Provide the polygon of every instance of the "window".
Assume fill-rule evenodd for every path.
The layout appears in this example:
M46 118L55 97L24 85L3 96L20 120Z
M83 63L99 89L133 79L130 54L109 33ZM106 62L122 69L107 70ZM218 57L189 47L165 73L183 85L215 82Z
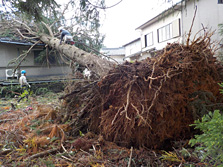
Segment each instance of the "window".
M150 33L145 35L144 38L145 36L145 47L152 46L153 44L153 34L151 31Z
M181 35L180 26L180 19L177 19L173 21L172 24L172 38L179 37Z
M218 0L218 4L223 4L223 0Z
M34 50L34 64L37 65L41 65L40 55L41 51L37 50Z
M48 61L45 54L45 51L38 50L34 50L34 65L47 65L45 64L50 63L52 65L56 65L57 63L55 56L50 54L49 56L48 54Z
M172 23L169 24L159 29L158 30L158 42L162 42L172 38L173 37L172 28Z

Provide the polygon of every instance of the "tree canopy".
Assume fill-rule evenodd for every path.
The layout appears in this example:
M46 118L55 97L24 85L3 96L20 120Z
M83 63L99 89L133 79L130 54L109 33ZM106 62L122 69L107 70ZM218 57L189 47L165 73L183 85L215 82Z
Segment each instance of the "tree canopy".
M51 10L54 13L52 14L56 14L56 12L54 9L58 8L59 6L55 0L46 0L48 1L40 0L2 0L3 5L7 5L17 10L13 10L13 12L23 12L39 21L43 19L45 11Z

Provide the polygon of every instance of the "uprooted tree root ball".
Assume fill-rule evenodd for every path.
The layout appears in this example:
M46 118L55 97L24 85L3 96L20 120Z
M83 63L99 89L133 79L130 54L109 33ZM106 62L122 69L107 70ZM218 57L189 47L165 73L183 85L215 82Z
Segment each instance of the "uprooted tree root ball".
M67 95L63 96L64 102L64 110L66 111L63 117L64 121L70 119L72 128L71 134L75 135L81 132L91 131L102 134L106 140L114 142L122 146L131 147L129 146L139 147L143 146L151 148L163 148L167 141L182 139L190 136L191 131L189 126L194 120L199 118L204 114L218 107L223 107L216 104L223 101L219 92L220 72L222 66L217 62L210 44L210 36L207 32L204 36L192 41L190 45L173 44L169 44L162 50L158 52L153 58L149 58L140 62L131 63L127 62L118 66L112 70L103 78L98 82L77 83L67 87Z

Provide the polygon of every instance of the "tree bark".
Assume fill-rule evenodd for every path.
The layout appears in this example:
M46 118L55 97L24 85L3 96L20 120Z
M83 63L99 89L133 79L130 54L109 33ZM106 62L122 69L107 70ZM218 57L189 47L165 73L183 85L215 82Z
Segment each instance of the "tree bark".
M40 40L51 47L55 49L62 54L78 63L79 64L85 66L87 66L92 72L97 74L101 77L105 76L108 72L110 70L115 67L115 64L112 62L102 58L94 54L86 52L78 48L73 45L65 44L60 44L60 40L54 37L49 36L45 34L41 34L40 36Z

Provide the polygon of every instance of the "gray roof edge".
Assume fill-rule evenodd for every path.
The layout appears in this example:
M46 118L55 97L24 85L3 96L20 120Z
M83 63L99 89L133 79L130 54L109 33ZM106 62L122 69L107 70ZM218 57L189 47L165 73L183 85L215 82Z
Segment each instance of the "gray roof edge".
M104 47L100 49L103 50L113 50L124 49L124 47L116 47L110 48Z
M0 43L14 44L20 45L24 45L28 46L35 45L33 43L27 42L28 43L23 42L19 42L5 41L1 41L0 39ZM44 46L44 44L37 44L37 46Z
M122 46L124 47L135 42L140 40L140 37L136 39Z
M19 45L23 45L30 46L34 44L35 43L33 43L29 41L17 39L18 40L14 39L14 40L9 37L0 37L0 43L15 44ZM37 44L37 46L44 46L44 44L39 44L41 43Z
M127 55L124 59L136 56L138 56L143 52L140 51L138 52L137 52L128 56Z

